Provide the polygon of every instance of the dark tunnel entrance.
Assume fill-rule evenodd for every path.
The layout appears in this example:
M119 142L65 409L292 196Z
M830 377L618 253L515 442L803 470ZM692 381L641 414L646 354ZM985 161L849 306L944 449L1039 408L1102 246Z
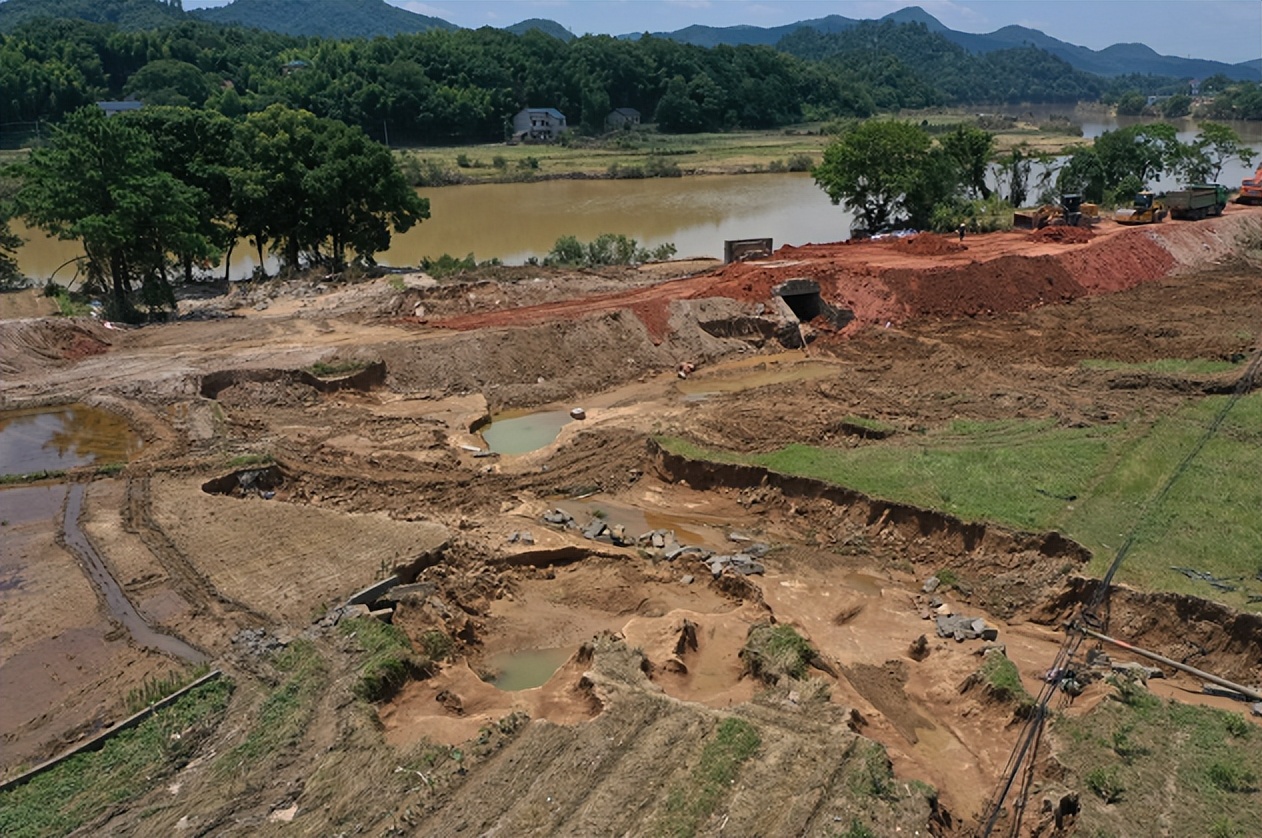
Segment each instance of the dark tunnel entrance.
M782 298L795 315L799 322L809 322L823 314L830 308L821 299L819 286L815 281L803 279L793 279L787 281L773 290L773 294Z

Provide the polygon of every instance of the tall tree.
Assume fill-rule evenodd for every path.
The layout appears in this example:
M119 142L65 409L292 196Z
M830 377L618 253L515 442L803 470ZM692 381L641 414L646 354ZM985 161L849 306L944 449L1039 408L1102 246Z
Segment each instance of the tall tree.
M156 166L196 191L195 206L199 236L189 242L200 250L176 253L183 268L185 282L192 281L194 264L213 261L231 247L236 238L232 224L231 187L229 176L236 150L233 140L234 123L216 111L165 106L144 108L122 114L117 118L139 127L152 141L157 152Z
M1225 163L1232 159L1238 159L1247 168L1252 162L1256 154L1255 150L1243 145L1240 136L1232 127L1221 123L1205 122L1200 125L1201 130L1192 142L1184 145L1172 166L1174 170L1185 183L1218 181Z
M151 138L137 125L121 119L108 119L98 107L91 106L72 113L46 146L35 149L18 171L24 182L16 201L19 214L30 224L60 238L80 240L86 254L89 283L111 291L111 316L132 322L140 318L132 293L137 290L151 317L160 309L176 307L167 272L167 254L205 251L209 247L198 228L196 191L158 168L158 153Z
M843 203L859 217L868 230L875 231L887 225L897 213L905 211L907 193L916 188L916 179L921 176L929 159L931 139L924 130L907 122L888 120L869 120L845 134L826 149L822 161L813 171L814 179L835 205Z
M329 264L335 272L346 266L346 250L351 249L362 263L373 264L375 254L389 248L392 231L404 232L430 215L428 200L419 197L400 172L389 149L369 139L360 129L329 120L319 120L318 139L314 149L318 163L303 179L310 213L305 222L304 238L312 244L313 253L318 258L327 243Z
M294 269L306 262L328 263L335 271L345 267L347 248L353 251L361 261L371 264L376 253L389 248L392 230L402 232L429 216L429 202L417 196L400 173L388 148L369 139L361 130L330 119L319 119L309 112L273 105L264 112L250 115L238 130L241 163L232 172L233 204L241 233L252 238L260 252L269 241L278 244L284 264Z
M961 125L955 130L942 136L940 142L947 155L953 160L960 170L962 178L970 190L984 199L989 198L991 191L986 182L986 174L995 145L994 135L980 128Z

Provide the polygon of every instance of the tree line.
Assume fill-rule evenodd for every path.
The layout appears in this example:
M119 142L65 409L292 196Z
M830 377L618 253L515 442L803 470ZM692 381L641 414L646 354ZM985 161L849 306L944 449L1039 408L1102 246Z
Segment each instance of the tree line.
M1239 158L1247 167L1257 155L1230 126L1205 122L1192 142L1179 142L1175 127L1168 123L1136 125L1104 133L1092 143L1072 146L1061 161L1031 155L1019 147L996 159L994 135L976 126L962 125L936 137L925 126L893 119L872 119L853 125L826 149L822 162L813 169L814 179L835 204L844 204L858 217L857 227L872 233L898 226L941 231L954 229L960 224L980 229L978 217L1002 212L1005 222L1011 222L1011 208L1025 205L1029 199L1054 204L1062 193L1081 193L1086 200L1110 205L1129 204L1134 195L1167 172L1186 183L1216 181L1227 161ZM1044 173L1039 183L1031 182L1035 162L1039 162Z
M428 201L416 195L399 171L390 151L355 127L279 104L235 121L213 111L171 106L149 107L110 117L94 105L71 113L48 141L14 170L21 185L12 199L13 211L25 221L63 239L79 240L85 252L85 285L107 295L110 318L133 322L174 308L173 279L192 280L195 270L208 268L245 238L258 249L260 265L267 247L287 266L322 265L339 272L351 261L372 265L374 255L390 247L391 231L403 232L430 215Z
M533 29L521 35L490 28L399 35L391 38L337 40L294 36L190 21L146 31L121 31L111 26L72 20L29 21L0 39L0 99L6 122L54 121L91 101L132 96L148 103L205 108L232 117L280 104L360 127L375 138L416 145L503 140L511 116L525 106L559 108L577 130L599 134L610 109L630 106L668 133L771 127L838 116L869 116L881 110L976 103L1069 102L1121 95L1112 86L1039 49L1024 47L976 56L920 25L870 21L834 35L803 28L777 46L700 47L648 36L635 40L589 35L566 42ZM1262 106L1243 84L1228 106L1236 118L1262 118ZM1178 83L1150 79L1145 84L1158 86Z

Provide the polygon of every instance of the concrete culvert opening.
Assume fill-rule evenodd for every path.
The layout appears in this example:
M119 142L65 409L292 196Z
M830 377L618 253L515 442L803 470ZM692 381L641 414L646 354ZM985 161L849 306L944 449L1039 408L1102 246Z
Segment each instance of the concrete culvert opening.
M811 280L801 279L793 279L784 283L773 290L773 294L780 297L789 307L800 322L809 322L825 312L826 306L821 298L818 283Z
M854 317L853 311L836 308L822 298L819 285L816 281L805 278L795 278L788 280L772 289L773 298L780 298L798 322L807 323L821 317L834 327L840 329L845 327Z

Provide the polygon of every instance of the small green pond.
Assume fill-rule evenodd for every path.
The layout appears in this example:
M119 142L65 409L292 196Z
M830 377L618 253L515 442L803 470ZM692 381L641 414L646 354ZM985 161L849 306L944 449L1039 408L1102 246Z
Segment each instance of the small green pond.
M496 655L487 660L487 664L490 670L496 674L489 681L502 691L517 691L535 688L544 685L573 654L575 650L571 647L560 648L519 650Z
M518 455L532 452L548 445L554 441L564 426L573 420L567 410L554 410L493 419L492 423L480 431L491 451L507 455Z

